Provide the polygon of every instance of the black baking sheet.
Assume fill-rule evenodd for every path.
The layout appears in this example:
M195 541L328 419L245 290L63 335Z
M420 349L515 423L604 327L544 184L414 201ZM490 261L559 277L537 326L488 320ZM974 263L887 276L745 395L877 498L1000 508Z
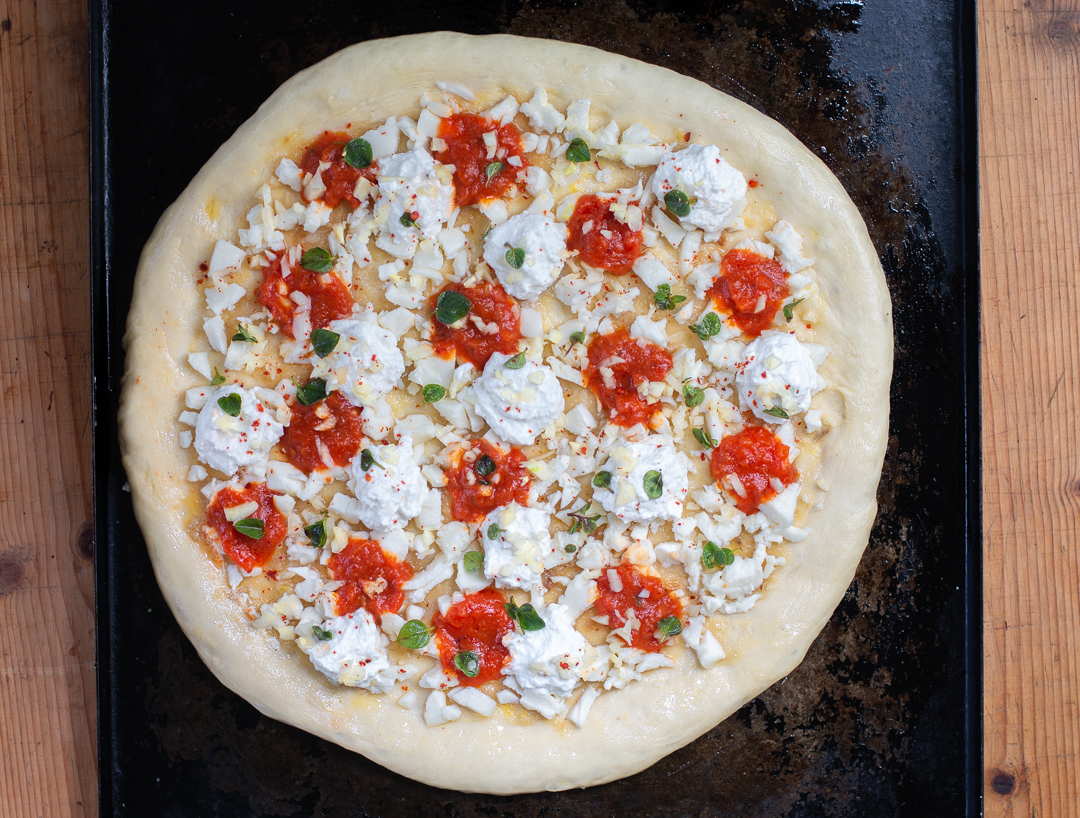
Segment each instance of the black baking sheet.
M975 213L973 0L866 0L862 2L552 2L427 1L370 3L195 0L184 4L91 2L95 432L101 814L137 816L534 816L662 815L667 816L962 816L980 812L979 566L976 331L977 262ZM880 511L867 552L848 593L800 667L706 735L630 779L588 790L509 797L466 795L413 783L334 745L267 718L215 681L177 626L159 593L130 504L117 448L115 415L123 357L121 338L139 252L157 220L206 160L278 85L297 71L356 41L444 28L472 33L504 32L584 43L675 69L730 93L777 119L820 155L845 184L867 222L895 300L896 354L890 443L879 493Z

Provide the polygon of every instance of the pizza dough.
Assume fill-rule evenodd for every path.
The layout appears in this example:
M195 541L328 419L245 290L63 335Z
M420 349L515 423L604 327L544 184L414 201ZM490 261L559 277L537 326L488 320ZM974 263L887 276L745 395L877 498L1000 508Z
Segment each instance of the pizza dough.
M886 443L892 352L891 307L884 277L862 220L839 182L816 157L776 122L708 86L664 69L582 46L505 36L476 37L439 33L370 42L351 47L288 80L215 154L161 220L141 257L125 340L126 368L119 421L123 456L134 504L163 593L179 623L217 678L266 714L345 746L411 778L451 789L505 794L588 786L633 774L702 734L796 667L846 591L867 541L876 510L875 495ZM235 236L258 189L272 176L280 156L293 154L325 130L363 122L366 129L415 106L440 80L525 101L539 85L561 111L576 98L591 99L594 121L640 122L691 133L694 141L719 145L730 163L761 184L757 192L800 228L825 304L816 339L832 348L820 371L830 386L814 400L836 423L822 442L816 480L825 491L809 537L787 551L787 563L751 611L730 617L724 638L728 659L705 671L690 656L625 688L600 695L582 728L515 710L428 727L390 697L332 685L295 649L251 625L228 585L219 560L211 560L197 537L206 502L186 477L194 455L180 445L184 392L206 383L188 365L188 354L202 341L204 304L193 274L219 238Z

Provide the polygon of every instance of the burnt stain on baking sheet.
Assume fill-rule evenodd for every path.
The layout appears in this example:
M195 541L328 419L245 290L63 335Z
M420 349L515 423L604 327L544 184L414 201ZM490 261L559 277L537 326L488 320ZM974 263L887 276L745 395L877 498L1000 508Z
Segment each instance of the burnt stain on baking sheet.
M928 0L899 4L757 0L694 3L582 0L578 2L416 2L408 6L262 3L257 15L228 14L212 3L197 3L187 12L220 60L209 75L150 75L140 80L139 48L114 56L114 74L128 77L130 120L119 110L112 149L132 163L115 196L137 189L117 251L131 266L156 219L211 153L280 83L302 68L357 40L442 29L552 38L587 44L674 69L742 99L787 126L836 173L860 209L882 261L895 305L896 354L889 447L878 497L879 513L866 555L837 610L796 670L702 737L627 780L579 791L498 798L437 790L400 777L356 754L265 717L218 683L180 632L155 586L145 554L136 550L117 558L121 573L133 579L121 600L117 642L131 649L117 678L117 695L130 696L114 727L124 737L113 785L122 814L336 816L741 816L952 816L961 814L962 636L962 451L959 265L956 255L956 100L947 98L954 21ZM177 129L168 151L140 149L122 127L147 119L164 134ZM155 37L152 49L162 62L190 60L188 39ZM114 13L113 29L136 36L147 24L132 10ZM920 40L917 48L901 34L914 27Z

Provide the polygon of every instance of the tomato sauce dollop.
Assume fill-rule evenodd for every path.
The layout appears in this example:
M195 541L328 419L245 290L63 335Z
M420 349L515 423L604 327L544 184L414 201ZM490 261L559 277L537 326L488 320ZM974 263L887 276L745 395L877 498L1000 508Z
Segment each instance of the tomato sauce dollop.
M649 652L658 652L665 644L655 636L658 622L668 616L681 617L682 606L678 599L667 591L658 577L644 574L628 563L622 563L614 569L621 583L621 590L614 591L606 570L596 581L599 595L595 606L600 615L608 617L610 627L614 629L623 627L627 622L626 612L631 609L641 624L639 629L633 631L631 646ZM641 596L643 591L648 591L648 596Z
M385 613L395 613L400 610L404 602L403 584L414 576L411 567L383 549L375 541L356 538L350 540L343 550L330 558L327 564L333 578L344 583L335 593L335 613L339 616L351 613L362 607L372 614L377 624L381 624L381 616Z
M568 224L569 233L567 241L567 247L578 252L579 258L592 267L605 270L616 275L623 275L629 272L642 251L643 234L618 221L611 210L611 201L593 193L579 197ZM585 231L586 224L590 229Z
M348 465L359 451L363 440L363 428L360 409L349 402L338 392L334 392L326 399L307 406L295 402L291 407L291 419L281 438L282 449L289 462L307 474L328 468L319 451L319 440L324 445L335 465L343 467Z
M241 489L226 487L218 491L212 499L207 511L207 524L214 530L225 553L234 563L248 572L269 562L278 546L284 539L288 530L287 519L277 508L272 499L278 494L269 489L265 483L248 483ZM263 536L258 540L236 531L234 523L227 520L224 510L255 501L260 507L248 517L262 521L264 525Z
M452 464L446 475L452 515L455 520L470 523L478 522L495 509L513 502L525 505L529 496L530 473L524 468L525 455L518 449L513 447L507 452L486 440L482 440L470 450L459 450L452 455ZM483 456L490 458L496 468L486 476L476 469Z
M659 402L650 404L638 393L637 388L644 381L662 381L672 367L673 359L669 352L653 344L632 339L624 329L618 329L611 333L594 337L588 347L588 364L584 373L585 382L598 398L603 409L608 413L610 422L626 429L640 423L647 424L661 407ZM612 369L613 385L606 385L601 372L602 367Z
M348 201L353 208L359 207L361 202L354 193L357 180L362 176L374 183L377 177L377 166L374 162L367 168L362 169L351 166L344 159L343 153L345 145L352 140L347 133L326 131L306 149L299 168L306 174L313 174L317 172L321 163L326 162L330 165L322 171L321 177L326 189L320 200L330 207L335 207L343 200Z
M451 606L444 614L436 613L432 621L442 666L445 672L456 677L462 685L477 686L500 677L502 669L509 657L509 651L503 644L503 637L513 629L513 623L505 611L503 596L493 589L489 588L466 596L463 600ZM460 672L454 663L455 656L462 651L471 651L479 657L479 670L476 676L470 677Z
M310 317L312 329L327 327L331 321L349 317L352 313L353 299L348 288L334 272L318 273L298 265L292 268L288 278L282 276L281 256L278 256L264 271L264 278L257 295L258 302L268 309L271 318L288 337L293 338L293 319L298 305L289 298L291 292L299 291L310 299Z
M707 292L707 298L715 300L730 312L737 326L748 335L756 336L771 325L778 308L789 295L788 274L778 262L751 251L735 249L728 252L721 261L719 274ZM758 310L759 303L763 303L762 309Z
M437 135L446 143L446 150L434 152L434 158L441 163L454 165L455 207L461 207L504 196L514 183L518 172L529 165L524 153L518 128L512 123L504 125L476 114L464 112L442 119ZM482 135L488 132L496 132L496 155L490 158ZM487 169L493 162L500 162L504 165L498 172L488 176ZM520 166L512 166L506 160L514 155L521 160Z
M723 437L712 452L710 466L712 474L719 484L729 475L735 473L745 490L745 498L733 491L733 497L739 510L747 514L757 513L761 503L769 501L779 493L771 485L771 478L776 478L786 487L798 480L798 472L789 459L789 447L783 443L768 429L757 426L749 426L736 434Z
M511 355L517 352L518 344L522 337L520 326L520 311L514 301L498 282L483 282L473 286L450 284L432 296L429 302L431 310L432 344L436 353L446 359L455 354L459 360L470 362L481 371L495 352ZM494 333L485 333L471 320L467 319L463 327L453 328L436 319L434 313L440 294L448 291L457 292L469 299L472 305L469 314L475 315L486 324L495 324L497 328Z

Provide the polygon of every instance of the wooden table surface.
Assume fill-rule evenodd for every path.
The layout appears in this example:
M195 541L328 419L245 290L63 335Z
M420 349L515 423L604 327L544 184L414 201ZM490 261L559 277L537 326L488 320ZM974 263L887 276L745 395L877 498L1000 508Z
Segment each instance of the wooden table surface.
M1075 420L1080 392L1080 214L1080 0L984 0L978 25L981 212L984 577L984 790L987 817L1072 818L1080 815L1080 558L1076 546L1080 500L1080 432ZM0 12L0 384L0 784L0 818L97 814L90 455L91 429L88 228L88 88L87 23L84 3L67 0L12 0Z

